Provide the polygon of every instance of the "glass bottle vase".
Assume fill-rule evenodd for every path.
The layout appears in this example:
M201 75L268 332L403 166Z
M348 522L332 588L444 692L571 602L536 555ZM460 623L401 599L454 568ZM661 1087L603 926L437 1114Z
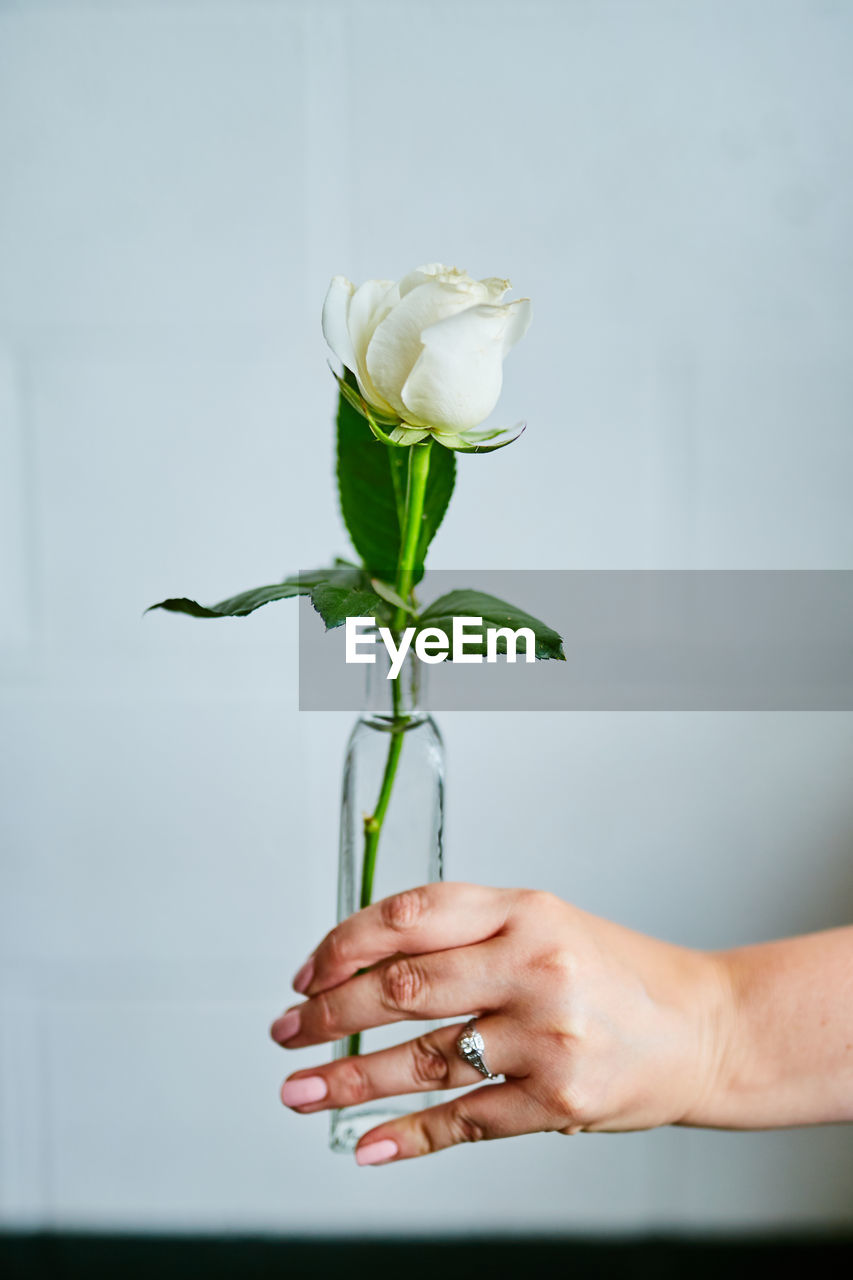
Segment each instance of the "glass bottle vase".
M434 721L424 707L426 667L410 652L397 679L388 679L390 664L384 644L376 643L376 663L366 665L367 683L365 706L349 738L344 765L341 809L337 917L339 922L362 907L407 888L443 879L444 756L441 737ZM330 1144L333 1151L351 1152L362 1135L388 1119L429 1106L436 1100L428 1093L411 1093L335 1110L331 1113ZM365 1055L416 1037L438 1024L408 1021L370 1029L335 1043L335 1059L358 1053Z

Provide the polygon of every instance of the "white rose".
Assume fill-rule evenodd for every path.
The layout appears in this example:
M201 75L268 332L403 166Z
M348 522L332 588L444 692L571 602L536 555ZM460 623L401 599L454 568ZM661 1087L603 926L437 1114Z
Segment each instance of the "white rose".
M507 280L488 278L477 282L464 271L432 263L417 269L398 282L372 279L357 287L342 275L333 277L324 303L322 321L324 337L337 357L356 377L363 399L383 417L402 422L409 428L457 437L481 423L495 407L501 390L503 358L527 330L532 317L529 298L505 304L501 301L511 284Z

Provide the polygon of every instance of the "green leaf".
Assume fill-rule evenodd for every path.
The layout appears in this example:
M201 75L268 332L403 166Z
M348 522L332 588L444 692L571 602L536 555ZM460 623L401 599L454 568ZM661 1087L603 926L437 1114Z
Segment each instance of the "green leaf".
M374 406L368 404L362 395L355 377L350 370L345 368L343 376L338 375L331 363L327 362L341 392L347 400L349 404L375 428L379 425L395 428L401 425L400 419L396 416L390 416L382 412ZM384 433L380 432L378 438L385 438Z
M394 444L400 446L407 446L422 442L430 433L425 429L407 427L400 425L390 432L388 439Z
M535 635L535 655L537 659L565 660L561 636L543 622L515 606L488 594L473 590L461 589L450 592L434 601L420 614L419 631L433 626L444 632L449 646L452 640L453 618L458 616L479 617L483 618L483 630L493 627L530 628ZM466 653L486 653L485 635L481 644L466 643ZM502 638L498 638L497 653L506 653L506 641ZM523 645L519 645L519 652L523 652Z
M503 448L512 443L522 434L526 427L525 423L518 423L515 427L489 430L481 432L469 431L457 434L435 433L433 438L447 450L463 453L488 453Z
M309 593L311 584L301 582L296 578L291 578L279 583L246 591L211 606L203 606L189 598L170 598L151 606L143 612L159 609L183 613L200 618L212 618L246 616L267 603Z
M243 592L211 606L203 606L189 598L171 598L149 607L145 612L160 608L202 618L212 618L246 616L265 604L302 595L309 595L314 607L324 620L327 629L341 625L348 616L376 616L384 619L390 616L389 607L372 588L368 577L361 567L338 560L333 567L304 572L286 579L280 583Z
M383 582L377 578L371 578L371 585L374 590L382 599L391 604L397 609L400 609L407 613L412 614L415 610L415 606L411 604L406 603L389 584Z
M369 583L366 573L362 567L337 557L331 568L324 568L314 571L300 571L295 580L301 584L310 587L330 583L355 589L359 589L367 587Z
M408 449L388 446L374 438L370 427L342 390L339 397L337 420L337 477L342 515L354 547L371 576L391 583L395 580L400 547L400 535L407 480ZM427 548L440 525L452 494L455 477L455 460L451 451L432 448L425 500L422 529L418 549L418 564L415 581L421 580ZM356 384L353 375L347 370L344 377L351 387Z
M348 617L371 616L379 622L388 620L389 608L377 593L369 589L362 589L331 582L316 585L310 592L312 604L323 620L327 630L342 626Z

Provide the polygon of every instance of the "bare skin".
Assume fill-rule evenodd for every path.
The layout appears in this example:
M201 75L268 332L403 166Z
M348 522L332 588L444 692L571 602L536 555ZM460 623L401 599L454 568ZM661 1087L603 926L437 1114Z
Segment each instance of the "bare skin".
M490 1069L505 1078L373 1129L358 1142L358 1163L384 1163L421 1156L466 1141L527 1133L635 1130L670 1124L739 1129L778 1127L853 1120L853 926L724 952L706 952L663 943L580 910L550 893L445 883L426 885L386 899L349 917L329 933L294 980L294 988L308 998L274 1021L270 1035L287 1049L323 1044L371 1027L409 1020L459 1018L456 1023L386 1050L294 1072L282 1086L283 1102L304 1114L409 1092L461 1089L483 1079L456 1051L456 1041L468 1017L476 1014Z

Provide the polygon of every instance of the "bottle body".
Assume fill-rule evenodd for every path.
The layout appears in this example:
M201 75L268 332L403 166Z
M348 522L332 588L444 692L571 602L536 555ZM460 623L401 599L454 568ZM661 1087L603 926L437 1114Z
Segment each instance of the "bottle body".
M408 657L396 683L386 679L389 665L377 656L377 664L368 668L368 704L354 727L347 746L342 785L337 916L339 921L366 905L403 890L443 878L444 765L442 740L436 725L423 706L423 668ZM333 1151L352 1151L361 1135L385 1120L433 1104L433 1095L414 1092L332 1111L330 1141ZM407 1021L370 1029L335 1043L335 1059L355 1053L366 1055L416 1037L437 1024Z

